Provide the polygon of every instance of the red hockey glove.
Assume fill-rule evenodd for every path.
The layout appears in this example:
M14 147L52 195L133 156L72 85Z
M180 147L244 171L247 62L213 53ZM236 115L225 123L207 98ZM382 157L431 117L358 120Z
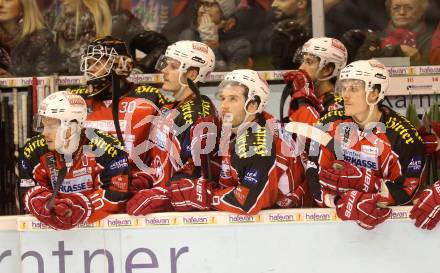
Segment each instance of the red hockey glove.
M129 215L133 215L137 216L141 215L145 215L157 212L172 211L172 208L170 200L170 193L168 190L161 187L153 187L155 188L142 190L135 194L127 203L127 212Z
M431 154L437 151L438 149L438 139L440 135L440 123L439 123L435 121L431 121L431 128L433 132L434 133L428 133L427 129L424 127L419 127L418 132L423 139L425 152L427 154Z
M91 202L88 197L80 193L71 193L73 194L64 195L63 198L56 198L52 210L55 215L52 220L54 225L57 229L62 229L64 230L73 228L79 224L86 222L90 216L93 210Z
M331 168L325 169L320 169L320 182L321 186L331 191L338 193L343 192L350 190L354 190L367 193L377 193L381 186L381 179L373 174L371 170L366 168L360 168L350 163L343 161L336 160L333 164Z
M296 100L300 99L304 99L312 105L318 112L322 112L322 107L321 103L317 98L314 92L314 87L313 82L307 72L302 70L295 70L283 74L284 82L292 85L291 104Z
M195 181L188 179L184 179L173 181L170 188L171 196L171 201L172 205L176 211L187 211L198 210L205 211L210 209L212 201L213 192L213 188L211 183L205 179L201 178Z
M153 179L152 178L148 173L144 172L135 172L137 173L133 173L131 183L131 192L135 193L141 190L151 188L152 183Z
M417 202L413 207L410 213L410 218L416 220L415 225L420 228L425 229L432 230L436 226L440 219L440 181L437 181L431 188L423 191L419 194L419 198Z
M24 201L27 211L43 223L47 224L51 223L51 219L53 214L50 210L47 209L47 204L52 195L52 192L46 188L41 186L35 186L27 191L25 195Z
M359 226L368 230L371 230L391 216L391 208L378 208L377 205L381 198L379 194L362 193L357 191L349 191L341 195L341 198L337 202L336 211L338 217L342 220L352 220L356 221Z

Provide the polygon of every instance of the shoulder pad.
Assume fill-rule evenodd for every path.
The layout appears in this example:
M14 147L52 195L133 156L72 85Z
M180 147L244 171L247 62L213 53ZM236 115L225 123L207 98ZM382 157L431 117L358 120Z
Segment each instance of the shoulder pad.
M149 85L140 85L135 87L134 91L131 95L135 97L143 98L147 99L151 101L158 106L161 106L171 102L167 97L163 95L161 91L157 88L153 86Z
M422 138L417 131L417 130L405 117L394 111L390 109L385 109L387 110L383 112L384 116L385 125L387 129L387 135L389 131L394 132L407 144L416 143L414 142L419 142L424 143Z
M196 100L189 100L178 106L177 109L182 117L184 121L184 123L188 124L192 124L193 123L200 117L206 117L210 115L217 115L215 108L211 101L208 97L204 96L202 96L202 104L200 108L196 107Z
M249 128L239 136L237 136L235 146L235 150L239 158L247 158L251 157L255 155L264 157L265 156L269 156L276 151L272 147L273 143L273 139L272 132L265 127L265 125L258 124L255 129ZM271 142L268 141L271 140ZM267 146L270 145L270 147Z
M105 151L101 151L100 156L108 154L110 157L114 157L121 153L123 149L121 143L117 138L110 134L106 132L97 129L87 128L86 131L86 135L89 140L89 144L93 147L94 152L96 147Z
M322 124L326 124L333 121L347 118L345 115L345 110L341 109L342 110L335 110L327 112L327 113L318 120L318 123Z
M30 160L28 159L30 159L36 155L40 155L46 153L48 150L46 142L42 134L33 137L29 140L27 141L22 150L24 159Z
M83 96L84 97L86 96L90 93L88 88L86 87L88 86L82 86L80 87L68 90L69 93Z

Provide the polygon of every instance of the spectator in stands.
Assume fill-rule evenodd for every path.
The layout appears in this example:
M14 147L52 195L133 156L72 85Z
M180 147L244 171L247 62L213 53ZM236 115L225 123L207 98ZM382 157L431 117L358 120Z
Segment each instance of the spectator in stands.
M271 41L271 53L273 66L277 69L296 69L301 64L293 62L293 58L297 50L301 50L303 44L309 40L312 36L312 28L310 10L310 0L275 0L272 4L272 6L276 22L274 26Z
M353 51L356 60L367 59L377 57L409 57L412 65L425 65L429 64L429 56L431 48L432 32L427 26L424 21L424 15L429 6L429 0L387 0L385 3L390 16L390 21L388 25L384 30L379 32L371 31L361 31L361 37L362 45ZM350 35L354 32L360 32L357 30L351 30L344 36Z
M143 27L141 22L138 18L133 15L133 13L128 10L119 10L114 12L112 16L112 37L114 37L123 40L128 46L134 37L138 35L144 31L144 27Z
M7 77L11 76L10 72L9 71L11 66L11 62L9 54L5 48L1 43L0 46L0 77Z
M80 61L82 53L85 51L87 45L98 37L106 36L111 34L112 24L112 18L110 10L106 0L64 0L62 12L58 17L55 24L54 29L56 33L56 43L63 55L63 74L80 75Z
M251 44L248 39L241 37L246 34L242 27L243 21L252 19L250 18L238 18L233 15L237 6L234 0L200 0L197 11L197 22L187 29L180 35L179 40L195 40L200 41L208 45L214 50L216 57L216 71L224 71L247 66L252 50Z
M351 29L368 29L379 30L384 29L387 25L387 12L384 4L385 0L324 0L325 24L325 30L327 37L330 37L340 39L345 32Z
M161 33L166 36L166 37L170 43L174 43L178 41L181 34L183 30L190 28L194 22L194 18L196 18L197 12L197 4L198 0L192 0L194 1L186 0L179 0L173 1L172 14L172 19L168 21L168 23L162 28Z
M45 27L42 16L37 4L36 0L11 0L9 1L0 1L0 42L5 45L6 50L10 53L11 61L10 72L16 76L35 76L51 74L56 71L56 64L50 61L56 59L57 52L53 42L53 36L49 30Z
M440 23L439 23L432 37L432 45L430 55L430 64L435 65L439 65L440 63Z

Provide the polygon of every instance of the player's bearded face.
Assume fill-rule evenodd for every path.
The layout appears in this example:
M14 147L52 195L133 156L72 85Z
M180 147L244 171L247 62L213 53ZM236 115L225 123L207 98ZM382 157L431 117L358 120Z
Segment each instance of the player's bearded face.
M318 57L308 54L303 54L302 59L301 65L300 65L299 69L301 69L307 72L307 73L313 81L316 81L318 79L319 69L319 63L320 61Z
M58 129L60 126L60 120L52 118L42 117L43 131L42 133L45 139L47 144L50 151L55 151L55 142Z
M220 90L217 97L220 101L221 116L224 120L225 115L231 115L231 113L233 117L232 122L232 127L236 127L243 123L246 116L246 112L244 110L245 101L244 91L244 87L236 85L234 86L229 85Z

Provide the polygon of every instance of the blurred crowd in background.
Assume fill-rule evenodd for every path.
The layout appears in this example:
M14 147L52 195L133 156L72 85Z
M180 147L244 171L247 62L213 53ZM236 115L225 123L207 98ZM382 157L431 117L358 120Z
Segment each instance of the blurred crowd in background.
M133 73L153 73L156 60L170 43L180 40L197 40L206 43L216 52L216 71L228 71L239 68L248 68L256 70L276 70L295 69L299 66L295 54L312 35L312 0L0 0L0 77L40 76L53 74L66 75L80 75L80 57L88 43L96 38L110 34L125 41L136 60L136 68ZM408 57L410 65L440 65L440 0L323 0L326 36L340 39L349 50L349 61L382 57Z

